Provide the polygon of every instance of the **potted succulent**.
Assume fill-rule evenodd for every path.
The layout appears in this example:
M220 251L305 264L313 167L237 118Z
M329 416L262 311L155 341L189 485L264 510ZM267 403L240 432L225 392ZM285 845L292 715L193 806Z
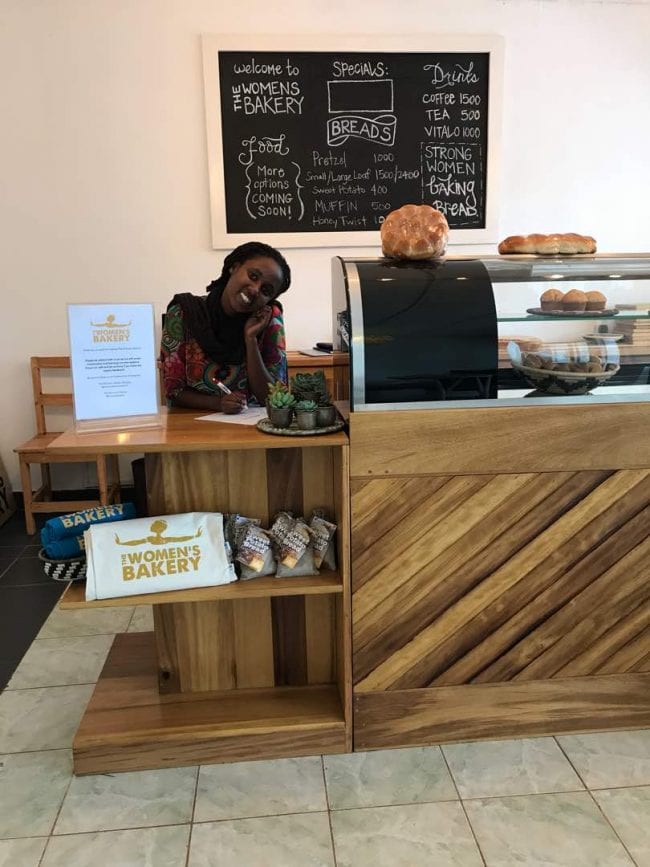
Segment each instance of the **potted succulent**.
M330 395L326 390L325 393L318 402L317 411L317 427L327 427L335 424L337 417L336 407L332 404Z
M268 389L268 394L266 404L268 409L270 400L275 394L280 393L288 393L289 391L288 387L282 380L277 380L272 383L269 383L267 387Z
M298 401L305 400L311 400L317 403L326 395L327 391L324 372L321 369L312 373L298 373L291 378L291 390Z
M272 424L276 427L288 428L291 423L294 408L296 401L294 397L282 383L276 383L275 385L282 385L282 388L277 388L269 385L269 397L267 400L267 413Z
M317 405L315 401L311 400L300 400L295 405L295 412L298 427L303 430L314 430L317 426Z

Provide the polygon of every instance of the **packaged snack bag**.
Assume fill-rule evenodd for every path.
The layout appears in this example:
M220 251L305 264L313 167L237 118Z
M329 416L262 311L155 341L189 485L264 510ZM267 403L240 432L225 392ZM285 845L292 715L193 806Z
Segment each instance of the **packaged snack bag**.
M268 534L253 522L247 524L241 538L236 557L237 561L241 564L241 580L245 580L275 573L275 562L271 547L271 540Z
M314 564L312 534L303 519L299 518L294 521L279 547L277 577L296 577L319 574Z
M336 553L333 539L337 528L336 525L327 520L321 515L319 511L315 511L312 516L309 526L313 537L314 559L314 564L319 570L323 562L327 568L332 570L336 569Z

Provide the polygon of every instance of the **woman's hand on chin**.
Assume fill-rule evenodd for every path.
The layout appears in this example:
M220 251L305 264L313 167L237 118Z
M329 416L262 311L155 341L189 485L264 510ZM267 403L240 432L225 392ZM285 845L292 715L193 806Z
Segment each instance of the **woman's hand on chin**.
M244 336L246 340L250 339L257 338L269 323L272 315L272 310L270 306L266 305L248 317L244 327Z
M221 411L227 414L237 414L243 411L247 406L247 401L245 395L240 392L234 392L228 395L223 394L221 398Z

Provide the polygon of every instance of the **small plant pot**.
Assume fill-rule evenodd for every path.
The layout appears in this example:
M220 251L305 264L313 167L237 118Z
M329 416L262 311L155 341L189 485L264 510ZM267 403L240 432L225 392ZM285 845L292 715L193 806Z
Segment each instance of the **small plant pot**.
M304 430L313 430L317 428L317 414L316 410L296 410L296 417L298 428Z
M291 423L293 413L293 409L289 407L276 408L278 407L267 406L267 411L269 419L275 427L288 428Z
M302 391L295 393L295 395L297 400L311 400L317 402L320 396L318 392L314 391Z
M337 417L337 411L335 406L331 405L318 407L317 412L317 421L318 427L327 427L335 424Z

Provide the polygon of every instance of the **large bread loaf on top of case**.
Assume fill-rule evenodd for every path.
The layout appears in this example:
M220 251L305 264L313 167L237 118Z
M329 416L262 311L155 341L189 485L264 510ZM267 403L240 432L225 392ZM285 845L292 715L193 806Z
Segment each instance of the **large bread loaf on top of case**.
M443 214L429 205L419 205L409 204L388 213L380 229L383 253L386 257L401 259L440 259L446 251L449 229L447 221Z

